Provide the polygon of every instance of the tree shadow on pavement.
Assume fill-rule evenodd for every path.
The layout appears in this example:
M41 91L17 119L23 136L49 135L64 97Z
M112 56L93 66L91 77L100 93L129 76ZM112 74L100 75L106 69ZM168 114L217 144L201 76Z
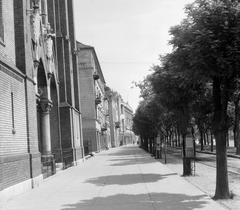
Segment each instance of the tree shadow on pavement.
M115 152L111 153L111 149L110 149L108 154L106 155L111 156L133 156L137 154L144 154L143 150L140 148L136 146L123 146L125 147L121 147L117 148L120 150L116 151L113 151Z
M112 209L117 210L133 210L131 209L148 210L154 209L163 210L186 210L199 209L203 208L206 209L206 206L209 206L208 201L209 198L203 195L199 195L191 196L183 194L159 193L153 193L151 194L139 194L135 195L131 194L120 194L108 196L100 197L95 197L91 199L80 200L78 203L72 204L66 204L62 206L61 210L80 210L78 209L85 210L108 210ZM212 209L211 207L208 209ZM213 208L216 209L218 208Z
M108 161L113 162L109 165L111 166L124 166L131 165L142 164L146 164L153 163L154 156L153 158L149 157L149 155L140 157L139 156L137 157L129 157L114 159Z
M130 185L147 182L147 183L151 183L156 182L163 179L169 177L167 176L178 175L175 173L171 173L173 174L162 174L164 175L158 174L130 174L116 175L104 176L88 179L84 182L94 184L98 186L107 185Z
M146 164L153 163L153 161L154 157L151 157L152 155L137 147L123 147L122 149L113 153L106 154L109 156L112 156L112 159L108 161L112 162L111 166L123 166L141 164Z

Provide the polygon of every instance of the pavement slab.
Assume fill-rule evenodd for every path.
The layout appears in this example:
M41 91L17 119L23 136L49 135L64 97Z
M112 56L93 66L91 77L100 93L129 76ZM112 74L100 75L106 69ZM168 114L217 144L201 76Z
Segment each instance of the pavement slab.
M203 192L163 164L156 160L147 153L136 146L123 146L125 147L113 148L97 154L78 166L70 168L44 180L44 182L38 187L28 191L8 201L1 206L0 209L5 210L101 210L176 210L191 210L195 209L210 210L221 210L226 209Z

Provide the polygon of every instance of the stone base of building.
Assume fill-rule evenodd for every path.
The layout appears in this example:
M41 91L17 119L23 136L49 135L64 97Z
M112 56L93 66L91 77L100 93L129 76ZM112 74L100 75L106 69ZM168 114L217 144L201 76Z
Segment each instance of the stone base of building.
M84 161L85 163L85 158L84 158L77 160L72 163L74 164L72 165L77 166L83 163Z
M84 148L82 147L78 147L76 148L75 149L76 160L78 163L78 161L83 159L84 155Z
M43 182L43 178L42 174L39 176L25 181L12 186L5 189L0 192L0 205L7 201L8 200L29 190L37 187Z

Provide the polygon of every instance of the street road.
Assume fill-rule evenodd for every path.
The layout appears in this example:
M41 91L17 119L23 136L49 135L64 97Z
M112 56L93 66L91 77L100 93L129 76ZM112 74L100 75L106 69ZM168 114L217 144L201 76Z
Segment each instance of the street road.
M202 164L208 165L209 166L217 168L216 167L216 160L215 162L216 158L215 155L206 154L200 153L199 154L198 152L196 161ZM228 172L237 174L238 176L240 173L240 160L235 158L228 157Z

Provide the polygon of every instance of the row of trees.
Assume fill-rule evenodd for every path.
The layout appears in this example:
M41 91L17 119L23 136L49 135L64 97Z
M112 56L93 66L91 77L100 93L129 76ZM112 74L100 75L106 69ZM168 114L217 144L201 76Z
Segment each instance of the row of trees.
M230 197L228 182L227 157L227 135L229 127L234 126L235 145L237 148L237 154L240 154L239 126L240 74L240 3L236 0L197 0L185 7L186 18L178 25L171 27L169 32L172 38L169 42L173 48L172 52L160 57L160 64L151 68L152 72L141 82L135 84L140 88L142 100L137 108L133 121L133 131L147 142L149 139L153 139L160 133L165 135L174 130L181 135L184 145L185 138L191 129L189 129L193 123L197 125L199 130L203 133L210 129L216 140L216 161L217 163L215 199L226 199ZM189 162L183 164L188 167Z

